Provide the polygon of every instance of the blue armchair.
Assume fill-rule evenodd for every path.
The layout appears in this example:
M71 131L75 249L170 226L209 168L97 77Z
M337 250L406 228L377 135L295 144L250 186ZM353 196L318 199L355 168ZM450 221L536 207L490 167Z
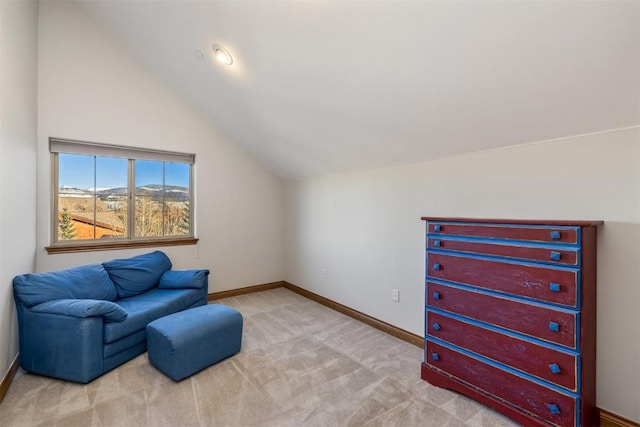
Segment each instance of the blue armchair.
M19 324L20 365L24 370L43 375L81 383L86 383L140 354L146 351L146 324L169 314L207 304L209 270L193 270L179 271L171 270L171 262L163 252L157 251L147 254L98 264L86 265L54 272L27 274L14 277L13 286Z

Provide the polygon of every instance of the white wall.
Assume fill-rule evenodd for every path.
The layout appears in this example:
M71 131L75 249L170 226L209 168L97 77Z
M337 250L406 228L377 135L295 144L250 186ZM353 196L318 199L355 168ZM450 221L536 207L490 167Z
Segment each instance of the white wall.
M286 198L286 280L297 285L419 335L423 335L425 225L420 216L488 217L496 218L604 220L605 224L599 232L598 299L597 406L640 422L640 336L639 287L640 267L640 128L590 135L395 167L330 175L288 184ZM391 302L391 288L400 289L400 303ZM322 278L321 269L327 269L327 279Z
M98 262L151 251L147 249L48 255L44 249L50 242L51 193L50 189L51 161L48 149L48 137L57 137L138 147L146 147L192 153L196 153L196 209L198 245L161 248L168 254L176 268L211 268L209 292L213 292L281 280L283 276L283 182L256 162L169 88L117 43L112 35L103 32L72 3L58 2L40 2L38 125L37 271L46 271L89 262Z
M12 280L15 275L33 271L35 262L36 133L37 121L37 61L38 7L35 1L12 2L0 1L0 207L0 305L0 381L4 377L18 351L17 321L12 291Z

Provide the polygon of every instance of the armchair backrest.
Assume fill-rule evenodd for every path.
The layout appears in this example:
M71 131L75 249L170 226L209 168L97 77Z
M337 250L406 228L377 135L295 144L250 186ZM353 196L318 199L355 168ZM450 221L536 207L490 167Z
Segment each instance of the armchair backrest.
M14 294L17 301L28 307L45 302L58 299L92 299L114 301L118 298L117 288L101 264L90 264L53 272L24 274L15 277L13 281Z
M160 251L154 251L154 252L124 259L116 259L102 264L116 287L118 295L120 299L138 295L158 285L159 279L164 272L171 269L172 265L167 255Z

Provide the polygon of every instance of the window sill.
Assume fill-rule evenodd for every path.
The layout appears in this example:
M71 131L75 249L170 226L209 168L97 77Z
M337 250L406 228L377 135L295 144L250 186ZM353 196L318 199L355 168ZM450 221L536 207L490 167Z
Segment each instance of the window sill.
M135 248L148 247L170 246L193 245L197 244L199 238L175 238L171 239L164 239L142 240L102 243L83 243L61 244L57 244L45 247L48 254L70 253L79 252L88 252L110 250L118 250Z

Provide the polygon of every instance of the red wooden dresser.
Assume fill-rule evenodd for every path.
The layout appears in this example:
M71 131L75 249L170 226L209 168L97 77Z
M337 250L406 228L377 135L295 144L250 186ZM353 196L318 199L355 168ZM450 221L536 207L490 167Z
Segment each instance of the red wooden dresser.
M489 406L526 426L597 426L595 406L596 318L596 229L601 221L549 221L501 220L423 217L427 224L425 299L425 354L421 372L423 379L434 385L455 390Z

